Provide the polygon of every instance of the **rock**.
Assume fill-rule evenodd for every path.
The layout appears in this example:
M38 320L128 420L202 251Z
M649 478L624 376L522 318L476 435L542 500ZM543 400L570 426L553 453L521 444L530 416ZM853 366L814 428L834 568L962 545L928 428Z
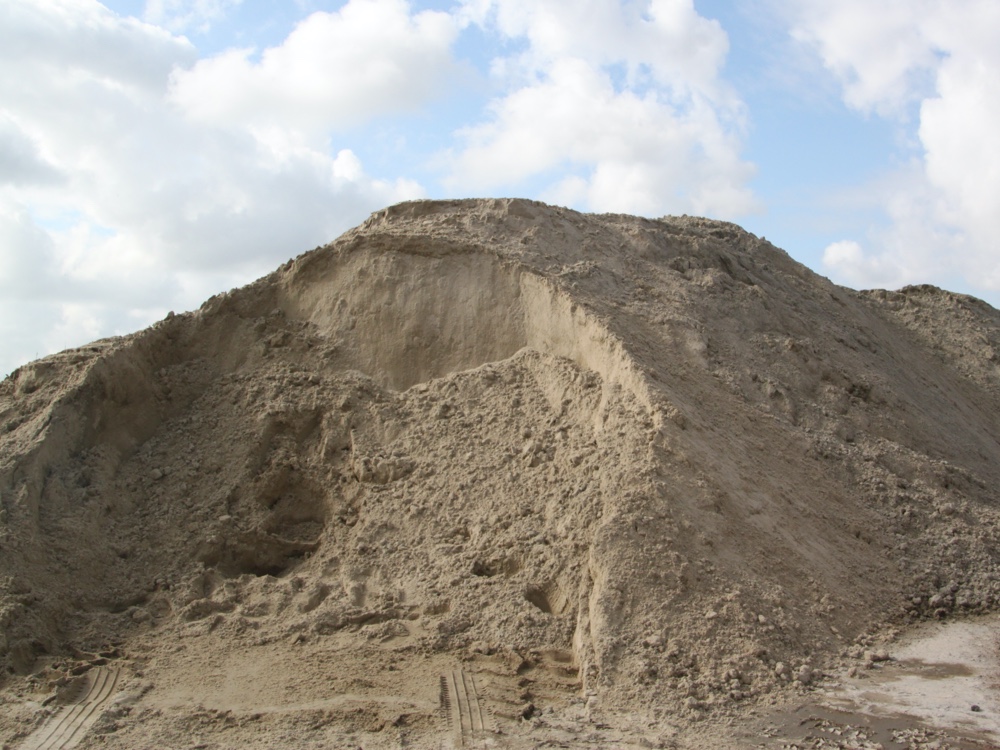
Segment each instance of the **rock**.
M491 655L494 653L494 649L485 641L480 640L472 643L469 647L469 652L473 654Z
M867 650L862 654L865 661L871 664L883 662L890 660L890 654L884 649L880 649L876 650Z
M691 710L703 710L706 705L695 697L692 696L685 699L684 703L685 707Z
M737 688L742 685L750 682L749 678L741 671L736 668L730 668L724 673L723 677L729 684L731 688Z

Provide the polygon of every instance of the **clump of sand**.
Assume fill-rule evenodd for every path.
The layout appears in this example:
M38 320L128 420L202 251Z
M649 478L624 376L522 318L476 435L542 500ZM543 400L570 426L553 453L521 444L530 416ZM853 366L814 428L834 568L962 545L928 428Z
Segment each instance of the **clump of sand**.
M704 719L739 716L788 691L808 691L847 652L918 619L993 611L1000 597L996 488L1000 483L1000 316L984 302L926 287L859 293L835 286L733 224L700 219L586 215L522 200L401 203L255 283L127 337L98 342L23 366L0 384L0 699L0 740L17 744L46 720L43 698L93 667L121 669L126 691L81 741L108 747L301 747L524 743L697 744Z

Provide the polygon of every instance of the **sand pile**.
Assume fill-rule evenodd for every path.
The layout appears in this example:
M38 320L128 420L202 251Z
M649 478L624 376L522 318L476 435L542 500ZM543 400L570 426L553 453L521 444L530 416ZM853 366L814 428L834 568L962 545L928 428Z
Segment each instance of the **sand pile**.
M112 673L121 691L105 698L81 747L536 746L538 742L697 746L706 732L783 694L814 689L839 659L878 660L880 638L914 620L996 610L1000 595L997 488L1000 484L1000 313L977 300L928 287L861 294L837 287L735 225L701 219L584 215L527 201L410 202L380 212L330 245L304 254L265 278L127 337L98 342L23 366L0 384L0 741L31 744L45 722Z

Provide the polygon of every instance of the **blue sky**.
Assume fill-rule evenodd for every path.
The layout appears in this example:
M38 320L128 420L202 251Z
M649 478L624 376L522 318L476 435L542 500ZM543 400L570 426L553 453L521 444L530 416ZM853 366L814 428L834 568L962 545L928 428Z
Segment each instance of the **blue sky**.
M1000 121L1000 5L993 0L502 0L295 0L6 0L0 6L0 374L50 352L134 329L264 274L295 254L330 240L386 204L417 197L525 196L589 211L622 211L650 216L689 213L736 221L835 282L860 289L930 282L1000 304L1000 153L993 123Z

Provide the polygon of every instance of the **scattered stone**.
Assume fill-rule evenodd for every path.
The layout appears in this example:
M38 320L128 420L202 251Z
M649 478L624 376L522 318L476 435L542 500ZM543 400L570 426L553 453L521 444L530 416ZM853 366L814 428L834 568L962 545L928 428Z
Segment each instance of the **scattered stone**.
M868 650L863 653L863 657L866 662L870 664L885 662L891 659L889 652L883 649L877 650Z

